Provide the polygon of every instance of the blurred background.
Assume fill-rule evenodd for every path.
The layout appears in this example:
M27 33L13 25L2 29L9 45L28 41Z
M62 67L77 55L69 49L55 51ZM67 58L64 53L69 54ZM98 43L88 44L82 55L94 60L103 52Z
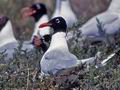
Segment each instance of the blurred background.
M8 16L11 20L13 25L15 36L18 39L28 39L26 40L30 39L31 35L33 31L34 25L34 23L32 19L24 20L22 19L21 14L21 9L26 6L30 6L32 3L41 2L45 3L48 9L49 19L54 11L55 7L55 0L0 0L0 15L4 15ZM111 0L70 0L71 4L71 6L74 12L80 21L81 16L83 18L85 22L89 19L95 15L104 11L107 9L109 5Z

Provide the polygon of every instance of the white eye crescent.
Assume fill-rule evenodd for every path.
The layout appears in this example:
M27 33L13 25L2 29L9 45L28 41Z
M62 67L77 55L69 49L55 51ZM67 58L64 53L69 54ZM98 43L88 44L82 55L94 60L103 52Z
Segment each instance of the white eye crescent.
M60 23L60 20L58 19L55 20L57 21L55 22Z

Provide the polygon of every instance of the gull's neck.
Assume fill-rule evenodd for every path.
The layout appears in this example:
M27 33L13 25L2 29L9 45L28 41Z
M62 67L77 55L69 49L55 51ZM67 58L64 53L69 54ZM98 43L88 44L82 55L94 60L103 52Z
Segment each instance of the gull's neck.
M60 12L63 6L64 7L70 8L70 4L69 0L56 0L56 7L55 12L61 13Z
M0 33L0 47L1 47L9 43L17 42L17 41L14 36L13 29L10 21L7 22L7 23Z
M66 40L65 36L66 38L66 34L63 32L58 32L56 33L52 36L52 37L49 49L48 50L48 51L54 49L60 49L64 51L64 50L67 51L68 51L68 46Z
M38 22L42 16L47 15L47 13L45 14L46 13L42 14L38 14L34 16L35 23L36 22Z
M61 15L66 21L68 28L74 27L72 26L77 22L77 18L72 9L71 4L70 6L70 1L68 0L62 0L61 5L61 9L60 13Z
M68 0L61 0L61 7L65 6L66 7L70 8L70 1Z
M48 21L48 17L46 13L45 15L41 16L41 18L39 18L39 20L35 23L38 24L42 24L44 22Z
M110 5L108 9L108 11L111 11L116 13L120 13L120 0L112 0Z
M55 12L58 12L58 14L61 8L61 0L56 0L56 5Z
M38 21L38 22L35 23L35 26L34 31L32 37L32 39L35 35L39 35L44 36L44 34L49 34L50 32L49 31L49 27L41 28L41 29L40 31L39 25L45 22L48 22L48 16L47 15L43 15Z

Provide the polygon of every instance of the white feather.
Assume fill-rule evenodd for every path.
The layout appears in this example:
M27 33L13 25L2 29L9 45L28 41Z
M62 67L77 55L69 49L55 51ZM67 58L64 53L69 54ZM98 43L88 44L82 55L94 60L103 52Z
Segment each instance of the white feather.
M48 16L47 15L43 15L39 20L39 21L35 23L35 26L34 31L32 37L33 39L33 37L38 35L38 34L42 37L45 35L50 34L50 28L48 27L43 28L39 28L39 25L43 23L48 22Z
M0 47L1 47L9 43L17 42L17 40L15 39L13 30L12 25L10 20L9 20L0 32Z

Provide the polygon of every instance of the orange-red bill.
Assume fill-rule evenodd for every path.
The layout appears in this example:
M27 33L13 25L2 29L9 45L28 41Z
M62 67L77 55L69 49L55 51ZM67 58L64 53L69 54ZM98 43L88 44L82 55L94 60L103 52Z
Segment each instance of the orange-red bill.
M21 12L23 17L28 17L34 14L35 12L36 14L36 10L34 10L29 7L26 7L22 9Z
M40 25L39 28L43 28L49 26L51 26L51 23L44 23Z

